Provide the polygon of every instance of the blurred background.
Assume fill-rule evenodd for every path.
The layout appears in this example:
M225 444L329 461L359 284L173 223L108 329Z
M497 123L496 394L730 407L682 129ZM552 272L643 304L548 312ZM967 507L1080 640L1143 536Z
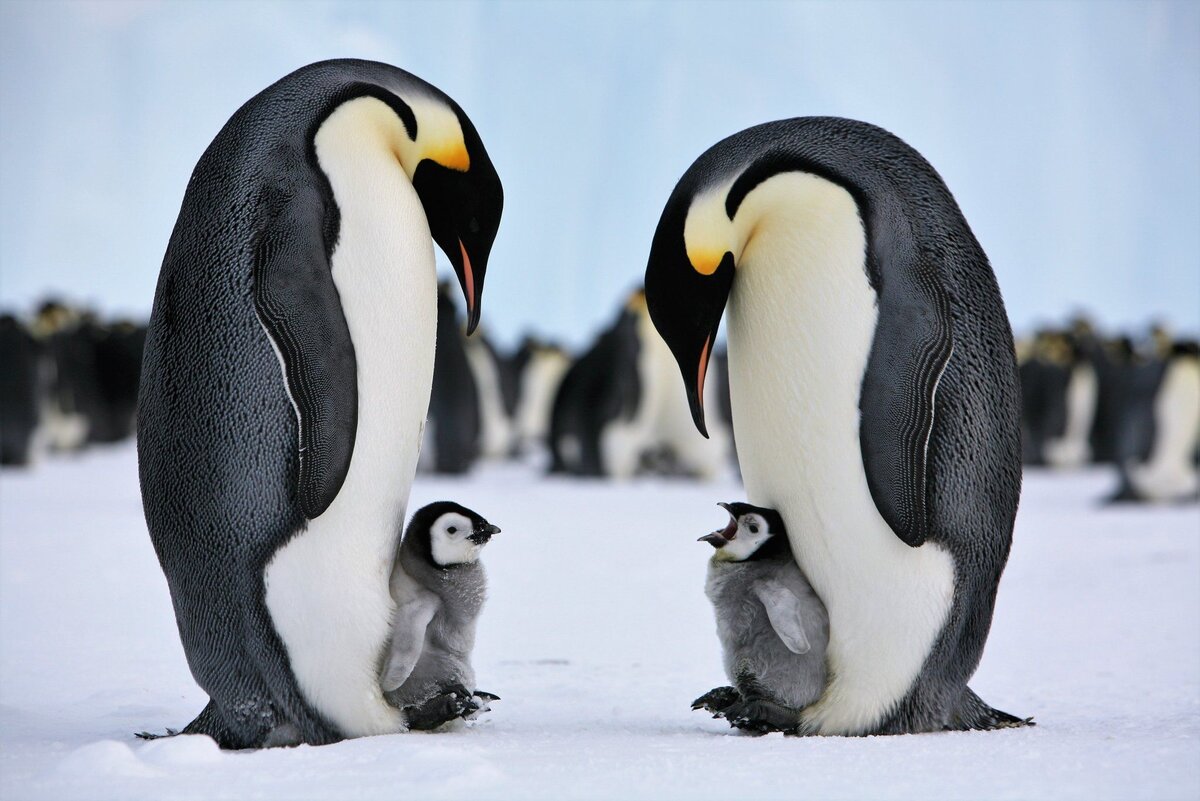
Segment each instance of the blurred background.
M353 56L394 63L437 85L460 103L478 128L505 185L506 209L489 267L481 346L466 346L478 386L473 441L431 448L429 470L466 470L478 453L524 453L551 434L553 407L561 405L555 466L568 472L629 475L647 467L707 475L712 457L688 455L691 446L659 442L683 398L679 387L606 454L583 433L600 425L560 393L559 380L594 347L625 354L658 347L640 335L636 293L659 212L679 176L703 150L733 132L767 120L804 115L845 115L882 125L912 144L942 173L993 264L1017 335L1026 393L1026 461L1070 465L1148 457L1155 435L1152 408L1175 358L1193 353L1200 306L1200 4L1164 2L736 2L51 2L1 4L0 167L0 307L11 314L2 336L37 340L42 356L5 358L41 363L39 415L61 424L41 440L58 450L129 435L141 330L152 301L157 272L191 169L224 121L249 97L291 70L318 59ZM90 375L91 389L63 389L72 374ZM706 452L732 453L733 443L721 441ZM101 400L62 400L80 391Z

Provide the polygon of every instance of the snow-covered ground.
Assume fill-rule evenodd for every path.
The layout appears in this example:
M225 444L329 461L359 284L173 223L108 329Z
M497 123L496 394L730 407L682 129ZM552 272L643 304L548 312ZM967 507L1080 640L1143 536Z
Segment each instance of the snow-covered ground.
M495 466L462 480L419 479L413 504L449 497L474 507L504 529L485 551L491 589L475 657L480 686L503 697L483 719L452 732L375 737L326 746L222 754L208 738L186 737L143 743L132 732L182 726L207 699L191 680L175 629L168 593L145 530L137 488L134 449L127 445L0 476L0 799L105 799L742 798L1034 798L1200 798L1200 508L1102 508L1096 503L1112 486L1108 473L1028 474L1011 562L1001 585L995 624L973 687L991 705L1038 719L1038 727L1016 731L865 738L750 738L688 708L692 698L723 681L712 619L702 588L708 548L694 539L725 522L715 502L742 497L736 481L702 484L660 480L618 484L543 479L529 466Z

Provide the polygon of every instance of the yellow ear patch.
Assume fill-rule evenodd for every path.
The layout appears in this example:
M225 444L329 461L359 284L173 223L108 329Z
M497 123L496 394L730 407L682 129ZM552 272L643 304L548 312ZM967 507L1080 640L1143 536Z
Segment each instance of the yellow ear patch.
M461 138L457 141L443 142L426 152L425 157L445 167L462 172L468 171L470 164L469 155Z
M698 273L706 276L711 275L717 270L727 251L714 249L688 249L688 257L691 264Z
M736 261L739 252L735 245L735 229L725 210L725 199L734 181L730 180L725 184L705 191L694 198L687 215L684 226L684 244L691 265L700 275L710 276L717 270L726 252L732 252Z

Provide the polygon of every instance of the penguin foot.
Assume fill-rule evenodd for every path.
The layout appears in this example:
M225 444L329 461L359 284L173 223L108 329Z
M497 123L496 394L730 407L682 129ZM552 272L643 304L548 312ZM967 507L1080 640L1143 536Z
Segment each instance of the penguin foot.
M957 708L944 728L951 731L990 730L1027 727L1036 725L1032 717L1021 718L991 707L968 687L964 691L963 696Z
M472 698L472 694L459 684L444 688L441 693L419 705L411 706L404 709L410 730L429 731L455 719L466 718L481 711L481 706Z
M476 689L473 695L488 702L501 700L499 696L488 692Z
M158 734L146 731L135 732L134 736L143 740L153 740L177 736L181 732L167 727L164 734Z
M711 690L692 702L691 709L696 710L703 709L713 714L714 719L724 717L725 711L732 705L742 699L739 693L733 686L723 686Z
M723 715L733 727L754 735L759 735L775 732L782 732L786 734L798 734L800 725L799 716L796 711L764 699L749 699L736 702L725 709Z

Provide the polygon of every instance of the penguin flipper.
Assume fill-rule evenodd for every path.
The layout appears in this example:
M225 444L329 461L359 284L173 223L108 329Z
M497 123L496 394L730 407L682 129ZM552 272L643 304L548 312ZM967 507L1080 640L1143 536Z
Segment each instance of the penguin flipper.
M934 424L936 388L953 352L950 299L931 269L921 271L892 271L880 292L877 325L860 397L860 442L868 486L880 514L902 541L913 547L922 545L930 532L927 505L927 448Z
M807 654L811 649L811 644L804 630L801 600L791 590L781 583L773 581L756 584L753 591L764 607L772 627L788 650L797 655Z
M316 187L267 187L258 201L264 222L256 237L253 254L254 300L258 317L283 363L286 387L299 419L299 464L298 499L304 515L311 520L323 513L337 496L348 472L357 428L357 368L354 347L333 279L329 255L331 251L327 210Z

